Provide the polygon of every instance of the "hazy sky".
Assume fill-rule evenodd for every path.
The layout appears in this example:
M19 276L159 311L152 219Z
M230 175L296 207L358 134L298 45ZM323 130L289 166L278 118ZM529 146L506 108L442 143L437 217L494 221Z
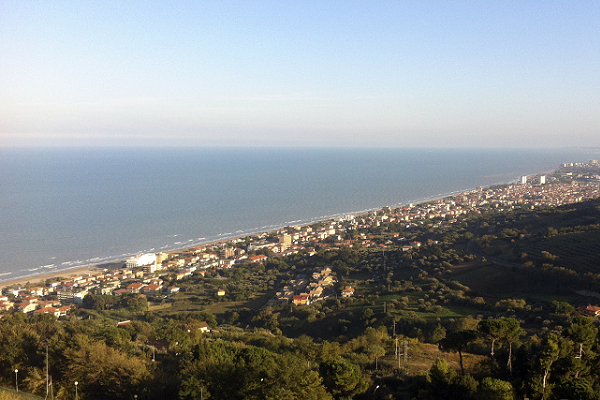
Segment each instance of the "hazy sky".
M158 145L471 147L600 146L600 3L596 1L484 1L390 1L308 0L122 1L0 0L0 146Z

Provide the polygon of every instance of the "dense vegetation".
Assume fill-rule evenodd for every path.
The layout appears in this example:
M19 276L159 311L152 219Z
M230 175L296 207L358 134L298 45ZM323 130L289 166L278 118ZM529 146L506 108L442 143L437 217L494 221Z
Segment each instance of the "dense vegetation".
M382 246L341 248L333 243L316 248L316 254L301 253L286 257L272 257L263 265L248 264L195 276L178 283L182 292L169 298L144 299L132 294L122 297L88 295L82 308L59 320L47 315L28 318L18 313L0 319L0 380L5 387L14 387L17 367L21 390L46 396L46 364L54 399L74 399L76 380L79 399L211 399L510 399L527 397L533 399L598 399L600 359L597 319L578 315L575 308L599 301L600 291L600 202L593 201L565 207L469 215L453 225L434 220L408 226L393 222L347 234L365 234ZM262 307L277 289L299 274L306 274L330 265L339 280L338 289L351 286L357 290L353 298L333 296L307 306ZM424 245L403 252L402 244L417 240ZM200 330L203 320L211 327L211 333ZM226 296L216 297L217 288L225 288ZM117 321L132 321L117 328Z

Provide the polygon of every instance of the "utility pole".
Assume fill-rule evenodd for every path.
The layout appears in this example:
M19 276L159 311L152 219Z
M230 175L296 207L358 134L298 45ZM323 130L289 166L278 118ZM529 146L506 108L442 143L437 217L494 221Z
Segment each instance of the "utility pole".
M404 358L404 366L405 372L408 372L408 341L404 340L403 343L403 350L402 352L397 354L398 362L398 370L402 369L401 364L401 359Z
M404 344L404 367L407 372L408 372L408 343L405 339Z
M48 345L46 342L46 393L45 400L47 400L49 392L49 364L48 349Z

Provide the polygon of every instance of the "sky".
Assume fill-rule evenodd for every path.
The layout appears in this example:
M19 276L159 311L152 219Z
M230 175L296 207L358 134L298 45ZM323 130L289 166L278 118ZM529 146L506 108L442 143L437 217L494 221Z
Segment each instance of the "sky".
M0 146L217 146L380 147L531 147L600 146L600 3L595 1L511 0L438 1L310 0L121 1L0 0Z

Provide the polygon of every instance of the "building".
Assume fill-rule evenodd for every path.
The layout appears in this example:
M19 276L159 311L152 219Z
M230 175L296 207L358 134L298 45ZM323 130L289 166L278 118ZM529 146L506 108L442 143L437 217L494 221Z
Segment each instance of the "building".
M149 296L154 296L158 294L161 289L162 291L162 285L156 284L152 284L145 286L143 289L144 294L148 295Z
M278 237L280 246L281 246L283 250L287 249L287 248L291 247L292 243L292 238L290 235L286 234L283 234Z
M295 295L292 300L293 304L298 306L303 305L310 305L310 302L309 295L305 294L300 294L302 295Z
M133 283L128 286L127 287L127 291L133 293L140 293L141 289L145 286L143 284L139 283Z
M147 253L129 258L126 262L127 268L131 269L141 267L152 264L156 264L159 259L160 259L162 263L162 256L157 257L157 255L152 253Z
M156 263L153 263L143 266L143 272L146 274L152 274L156 272L158 268Z
M72 289L67 289L63 290L59 290L57 293L59 301L63 304L83 304L83 298L89 293L87 289L76 291Z
M600 315L600 307L596 306L588 305L585 307L580 307L576 310L582 315L587 316L596 317Z
M250 262L257 263L263 263L267 260L267 256L263 255L257 255L249 257Z

